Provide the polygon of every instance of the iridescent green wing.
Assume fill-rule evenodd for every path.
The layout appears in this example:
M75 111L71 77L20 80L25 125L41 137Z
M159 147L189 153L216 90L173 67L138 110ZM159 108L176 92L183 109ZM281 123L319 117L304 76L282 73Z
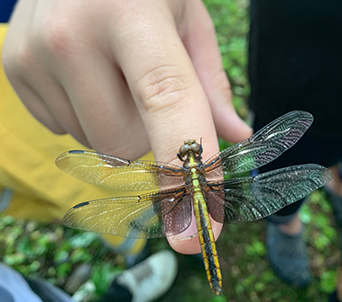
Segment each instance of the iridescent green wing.
M257 220L268 216L306 196L316 189L321 187L331 180L331 172L327 168L314 164L308 164L284 168L268 172L251 177L245 177L233 178L220 182L208 182L208 187L206 191L206 195L210 214L217 222L236 222Z
M215 155L204 163L203 168L208 180L217 177L222 177L222 173L230 175L252 170L262 166L272 161L278 157L297 142L311 125L313 121L313 117L310 113L302 111L292 111L280 117L267 125L248 139L232 146Z

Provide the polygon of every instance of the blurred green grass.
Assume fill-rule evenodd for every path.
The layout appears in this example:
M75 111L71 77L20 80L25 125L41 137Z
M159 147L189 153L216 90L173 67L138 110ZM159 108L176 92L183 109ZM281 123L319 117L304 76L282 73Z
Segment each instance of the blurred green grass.
M162 302L172 302L215 301L243 302L248 301L278 302L293 301L314 302L327 301L328 293L334 289L336 280L336 268L340 260L339 243L332 218L331 208L323 193L318 191L311 195L310 201L301 209L301 217L307 226L305 234L313 277L311 285L305 290L296 290L283 283L274 275L267 262L264 240L265 222L263 221L225 226L217 244L223 276L223 297L213 297L206 279L206 275L200 258L177 254L179 262L179 272L175 284L165 296L157 301ZM43 278L63 288L71 273L83 263L91 264L93 268L90 279L83 288L86 297L81 301L93 301L104 293L113 277L125 269L123 256L111 254L103 245L97 235L68 229L60 225L50 224L41 224L14 219L10 217L1 217L0 222L0 248L2 261L13 267L23 274ZM248 0L204 0L205 4L209 10L216 28L225 70L226 70L232 86L234 105L241 116L246 117L248 111L246 105L249 89L246 73L247 66L248 16ZM155 239L149 241L152 252L169 248L165 239ZM221 148L226 147L221 141Z

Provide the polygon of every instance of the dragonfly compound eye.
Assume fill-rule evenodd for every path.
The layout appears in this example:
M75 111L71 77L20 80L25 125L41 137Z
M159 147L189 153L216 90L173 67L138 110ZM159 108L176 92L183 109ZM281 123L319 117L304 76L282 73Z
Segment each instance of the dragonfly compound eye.
M200 151L200 146L197 142L193 142L195 143L192 143L190 147L191 149L192 150L197 153Z
M179 150L180 155L183 156L186 154L186 153L190 148L191 147L187 144L185 144L181 146Z

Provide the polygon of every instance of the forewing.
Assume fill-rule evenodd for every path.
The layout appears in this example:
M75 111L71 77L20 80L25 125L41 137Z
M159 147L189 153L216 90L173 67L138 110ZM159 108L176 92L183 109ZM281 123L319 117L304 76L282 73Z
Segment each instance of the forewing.
M207 194L208 205L211 216L218 222L223 222L225 216L226 222L236 222L257 220L268 216L306 196L314 190L326 184L331 178L331 173L327 168L314 164L307 164L280 169L265 173L252 177L233 178L220 183L209 182ZM221 215L223 206L225 215Z
M56 160L57 167L78 179L90 184L102 186L109 189L125 191L133 191L167 189L174 187L179 186L184 184L183 175L184 168L175 165L145 161L131 161L117 157L86 151L73 150L64 153L58 156Z
M62 222L67 226L88 231L115 235L134 238L154 238L178 234L187 229L191 221L191 208L190 197L185 192L185 188L181 188L176 191L167 191L154 194L147 194L139 196L127 197L109 198L80 203L69 210L65 215Z
M281 155L285 151L293 146L303 135L313 122L313 117L310 113L302 111L292 111L280 117L267 125L248 139L232 146L215 155L203 164L207 178L211 179L222 176L222 168L224 174L230 174L239 173L252 170L262 166L272 161Z

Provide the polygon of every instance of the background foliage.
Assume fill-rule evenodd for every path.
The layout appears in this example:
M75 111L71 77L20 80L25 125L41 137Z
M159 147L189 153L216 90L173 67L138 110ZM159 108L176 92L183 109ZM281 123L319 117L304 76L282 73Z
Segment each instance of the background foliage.
M163 302L184 301L237 301L268 302L303 301L314 302L327 301L328 293L334 289L336 278L336 268L340 258L337 236L331 214L331 207L321 192L315 192L301 211L301 217L307 226L305 234L313 277L313 281L307 289L301 290L292 289L283 283L274 275L267 262L264 240L265 221L226 226L218 241L218 250L222 268L224 297L213 298L207 282L201 258L194 256L177 255L180 265L177 279L171 290L158 301ZM37 276L48 280L65 289L72 272L80 266L91 275L73 297L80 301L94 301L105 292L112 278L125 269L124 258L109 252L95 234L79 232L54 224L46 225L14 219L10 217L1 217L0 222L0 245L2 261L15 268L24 275ZM225 68L231 83L234 96L234 105L241 116L246 117L247 113L246 102L249 90L246 74L247 58L246 54L248 37L248 0L205 0L215 25ZM158 239L148 241L152 252L169 248L165 239Z

